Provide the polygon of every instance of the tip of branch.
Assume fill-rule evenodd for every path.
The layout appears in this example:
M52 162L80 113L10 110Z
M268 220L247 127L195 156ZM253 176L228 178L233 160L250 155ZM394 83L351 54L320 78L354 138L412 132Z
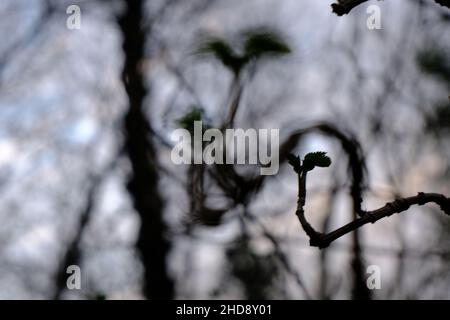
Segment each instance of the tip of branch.
M342 16L349 13L349 10L347 8L340 4L334 3L335 4L331 4L332 10L332 12L338 15L338 16Z
M450 201L448 198L444 203L440 204L440 207L441 209L445 214L450 216Z

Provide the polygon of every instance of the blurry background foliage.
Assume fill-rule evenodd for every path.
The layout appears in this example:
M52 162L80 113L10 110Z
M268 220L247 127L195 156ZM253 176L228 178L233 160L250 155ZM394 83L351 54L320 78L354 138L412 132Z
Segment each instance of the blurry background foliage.
M449 96L450 92L450 10L431 1L367 1L353 8L349 14L339 17L330 10L331 0L189 0L71 0L5 0L0 2L0 28L5 35L0 47L0 298L113 299L145 298L322 299L450 299L450 221L434 206L413 207L408 213L392 216L344 237L322 251L311 247L296 217L297 178L284 155L278 175L262 178L256 166L175 166L170 159L173 130L181 127L191 130L194 120L202 120L205 128L279 128L282 142L296 131L324 120L361 143L368 175L363 208L375 209L396 197L415 195L418 191L450 194ZM348 161L340 142L308 130L282 149L301 156L320 150L318 166L308 177L308 200L305 210L312 225L324 233L353 219ZM82 290L65 290L66 264L78 264L82 271ZM382 289L367 291L366 266L377 264L382 270ZM80 31L66 29L67 5L80 5L83 19ZM382 30L368 30L366 24L368 4L381 7Z

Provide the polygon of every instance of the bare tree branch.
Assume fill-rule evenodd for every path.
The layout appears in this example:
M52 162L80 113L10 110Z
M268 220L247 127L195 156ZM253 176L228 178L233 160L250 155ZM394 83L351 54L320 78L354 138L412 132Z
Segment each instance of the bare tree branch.
M337 0L337 3L333 3L332 6L331 4L333 12L340 16L347 14L354 8L361 4L366 2L370 0ZM448 8L450 8L450 0L434 0L436 3Z
M310 238L310 245L321 248L326 248L335 240L359 228L368 223L374 223L383 218L388 217L396 213L400 213L407 210L414 205L423 205L432 202L438 204L440 208L445 214L450 215L450 199L441 194L433 193L425 193L421 192L415 196L397 199L376 210L368 211L363 211L361 217L356 219L349 223L329 233L324 234L317 231L310 225L306 219L304 209L306 201L306 184L307 170L303 169L298 173L299 194L296 214L304 230Z
M450 8L450 0L436 0L434 1L442 6Z
M369 0L338 0L338 2L331 5L332 7L333 12L340 16L345 15L343 14L348 14L352 9L361 4L368 1Z

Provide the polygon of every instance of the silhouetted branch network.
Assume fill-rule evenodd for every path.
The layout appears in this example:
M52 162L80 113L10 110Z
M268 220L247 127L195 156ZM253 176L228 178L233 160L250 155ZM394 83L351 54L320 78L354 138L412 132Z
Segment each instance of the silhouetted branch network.
M66 284L67 278L67 268L71 265L81 265L82 252L81 243L84 234L92 218L98 194L103 183L108 176L116 167L121 156L122 152L121 151L111 159L113 159L99 174L94 174L91 178L90 186L87 193L86 203L85 203L79 218L78 226L74 235L65 249L65 251L56 271L55 275L56 289L52 298L54 300L60 300L64 292L67 288Z
M306 203L306 185L307 173L313 170L315 166L320 166L324 167L329 166L331 160L322 153L315 153L319 155L312 162L308 159L309 153L301 163L299 157L291 156L289 162L298 175L298 198L296 214L304 230L310 239L310 245L315 247L324 248L328 247L332 242L345 235L359 228L368 223L374 223L383 218L388 217L396 213L400 213L407 210L414 205L424 205L428 203L436 203L445 214L450 215L450 199L441 194L433 193L426 193L420 192L415 196L400 198L388 203L381 208L370 211L365 211L361 209L359 213L360 217L341 227L329 233L321 233L315 230L307 220L305 216L304 208ZM324 160L328 159L329 163L324 164L319 162ZM359 199L363 199L361 195L356 195Z
M306 286L299 272L298 272L292 267L286 254L282 248L281 244L278 238L272 234L270 232L256 217L250 214L246 214L245 217L256 223L260 227L265 238L269 240L272 244L274 248L274 252L277 257L287 273L291 275L302 290L305 296L305 299L309 300L313 299L313 298Z
M370 0L338 0L337 2L332 4L332 8L333 12L340 16L347 14L354 8L361 4L366 2ZM448 8L450 8L450 0L434 0L436 3Z

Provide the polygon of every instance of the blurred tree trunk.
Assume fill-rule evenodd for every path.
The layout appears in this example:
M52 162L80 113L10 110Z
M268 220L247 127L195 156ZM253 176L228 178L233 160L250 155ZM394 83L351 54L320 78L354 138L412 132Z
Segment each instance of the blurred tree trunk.
M155 168L156 160L155 150L149 137L150 133L150 126L143 109L143 101L149 90L144 85L144 81L141 69L141 63L144 55L145 45L145 32L142 27L144 15L143 8L143 0L135 0L131 1L124 1L125 11L118 21L123 37L124 64L122 77L129 101L129 108L124 118L125 151L129 158L132 170L128 184L128 189L134 204L135 208L141 219L141 225L136 246L140 252L144 269L143 290L147 298L154 299L172 299L174 294L173 283L168 274L166 261L170 246L165 234L166 228L163 218L163 202L159 194L158 185L158 174Z
M360 237L359 230L355 230L352 235L353 239L353 254L352 258L351 265L353 272L353 277L352 300L371 300L371 293L366 283L366 273L361 244L360 243Z

